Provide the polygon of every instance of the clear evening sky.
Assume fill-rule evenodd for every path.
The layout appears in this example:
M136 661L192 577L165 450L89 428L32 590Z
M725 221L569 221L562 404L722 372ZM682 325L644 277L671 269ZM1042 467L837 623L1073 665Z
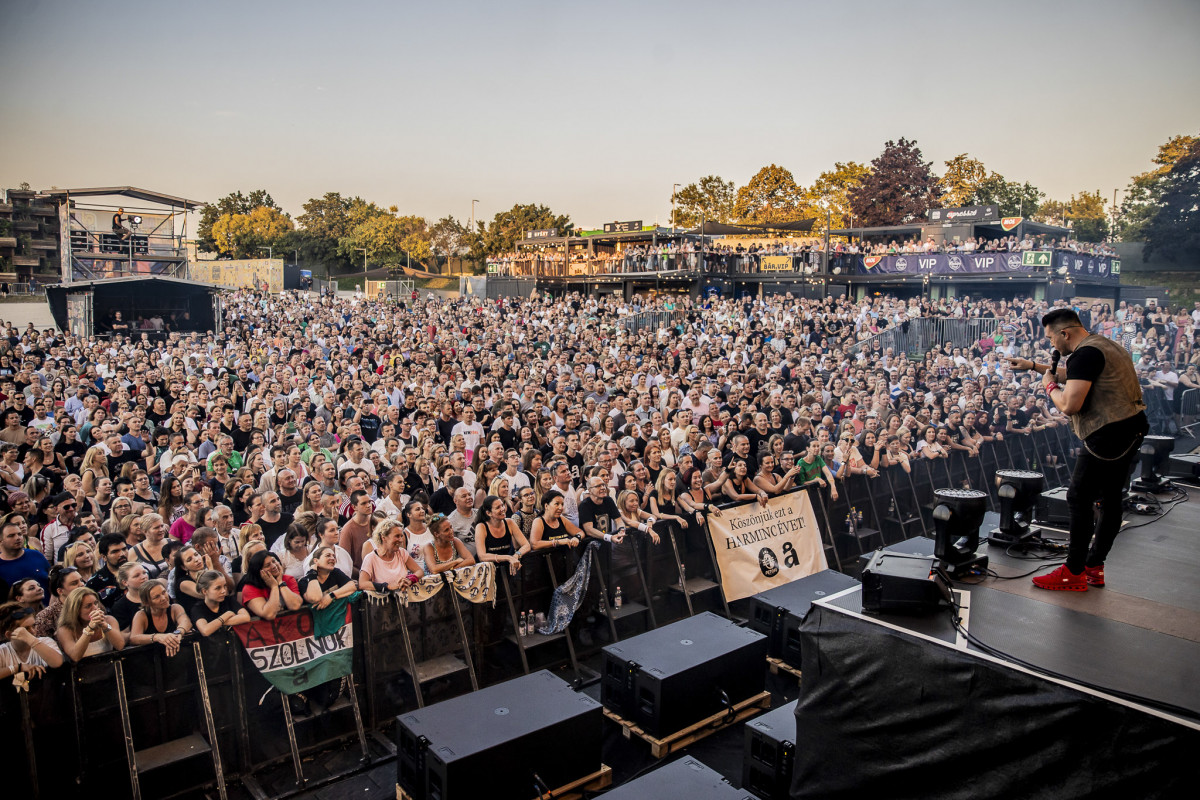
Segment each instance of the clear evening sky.
M803 186L836 161L870 161L889 138L914 137L940 173L946 159L966 151L1011 180L1030 180L1054 199L1097 188L1109 200L1171 135L1200 132L1200 4L1197 0L949 2L572 2L418 3L394 2L8 2L0 13L0 188L28 181L36 188L129 184L209 201L236 189L266 188L293 217L307 198L336 190L434 219L449 213L466 221L474 198L483 219L518 202L541 202L587 227L618 219L667 220L672 187L714 172L742 186L760 166L773 162L789 168Z

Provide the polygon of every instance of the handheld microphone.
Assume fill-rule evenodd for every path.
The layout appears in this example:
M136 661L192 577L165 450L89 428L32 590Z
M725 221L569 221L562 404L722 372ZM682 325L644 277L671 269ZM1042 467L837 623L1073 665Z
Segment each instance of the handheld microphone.
M1060 352L1056 349L1052 349L1051 361L1049 369L1050 374L1056 379L1057 368L1061 357Z

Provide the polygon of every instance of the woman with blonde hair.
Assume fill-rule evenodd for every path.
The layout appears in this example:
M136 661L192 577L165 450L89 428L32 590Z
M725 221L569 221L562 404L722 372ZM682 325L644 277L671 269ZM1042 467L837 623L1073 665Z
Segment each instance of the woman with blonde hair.
M408 551L408 543L404 528L399 521L386 518L373 528L370 542L372 549L363 558L359 576L359 587L364 590L388 590L397 591L417 582L425 574Z
M492 480L488 490L488 495L494 496L499 498L505 503L507 510L507 516L511 516L516 510L513 501L510 482L506 474L501 474Z
M93 446L87 450L80 465L80 473L83 479L83 490L89 497L94 496L97 482L101 477L110 477L109 473L106 450L101 446Z
M77 542L68 546L64 553L63 560L64 566L75 567L79 572L84 583L94 576L97 570L97 558L94 546L84 542Z
M76 662L86 657L124 648L125 640L115 618L105 613L104 607L97 592L84 585L73 590L66 598L58 622L56 638L61 650L67 658Z

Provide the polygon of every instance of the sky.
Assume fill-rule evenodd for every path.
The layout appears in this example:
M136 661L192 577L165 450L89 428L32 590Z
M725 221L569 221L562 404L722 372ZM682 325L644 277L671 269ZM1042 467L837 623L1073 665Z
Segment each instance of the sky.
M586 228L617 220L668 221L672 188L714 173L741 186L764 164L784 165L803 186L839 161L870 162L889 139L914 138L939 174L946 160L965 151L1010 180L1030 181L1056 200L1087 189L1111 199L1171 135L1200 132L1200 0L1010 0L1006 2L707 2L544 2L458 3L267 1L164 2L5 2L0 22L0 187L73 188L127 184L209 202L235 190L266 189L294 218L308 199L334 190L434 220L446 215L486 218L517 203L541 203Z

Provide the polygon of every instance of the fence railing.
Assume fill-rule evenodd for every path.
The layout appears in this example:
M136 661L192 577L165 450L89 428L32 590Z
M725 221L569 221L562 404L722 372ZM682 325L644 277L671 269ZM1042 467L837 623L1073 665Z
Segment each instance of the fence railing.
M175 657L153 644L86 658L33 679L28 692L0 691L0 746L10 759L5 784L13 797L129 796L130 759L135 760L144 797L177 796L215 785L215 760L205 747L216 745L225 778L259 788L254 778L268 766L293 762L300 771L302 754L364 736L375 745L398 714L422 704L436 682L465 692L468 682L488 684L568 659L579 673L576 649L534 657L526 638L517 635L518 609L547 609L557 578L569 574L558 550L529 554L517 578L498 575L499 602L495 606L468 602L448 588L428 600L402 606L395 597L371 596L353 606L354 650L352 690L361 698L361 717L344 693L321 713L291 715L254 666L237 638L224 630L204 640L189 633ZM1001 467L1042 471L1047 489L1069 480L1072 440L1065 425L986 443L975 456L954 450L949 458L911 457L910 467L895 466L838 480L837 500L826 489L807 486L827 555L838 568L879 545L892 544L931 530L935 489L968 485L984 491L993 510L1000 502L993 476ZM711 554L687 547L682 559L671 527L656 547L643 538L634 553L643 596L653 598L679 580L685 561L691 575L711 574ZM687 609L678 600L650 600L662 613L649 617L648 626L662 625L689 613L701 594L687 594ZM612 583L611 549L602 549L595 565L598 591ZM634 317L648 321L674 312L650 311ZM476 682L465 663L480 666ZM617 629L606 603L600 610ZM510 656L516 646L521 666Z
M616 324L627 332L636 333L646 329L655 330L674 326L682 315L680 311L651 310L640 312L618 319Z
M7 294L11 296L22 296L45 295L46 291L45 286L39 283L10 283L3 287Z
M847 348L847 353L853 355L863 351L870 352L892 350L895 354L922 355L937 345L947 345L951 347L968 348L985 339L994 337L1000 321L993 317L989 318L955 319L933 318L915 318L893 326Z

